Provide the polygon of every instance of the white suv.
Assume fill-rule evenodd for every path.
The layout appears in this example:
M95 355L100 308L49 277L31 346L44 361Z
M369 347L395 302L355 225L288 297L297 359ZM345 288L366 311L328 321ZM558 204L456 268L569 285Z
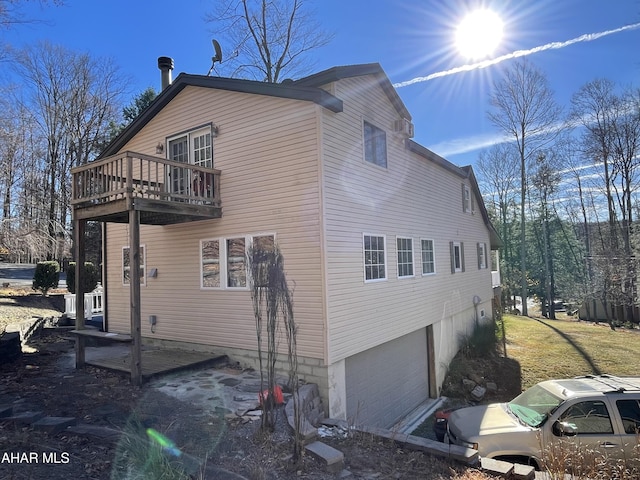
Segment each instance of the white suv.
M445 442L479 450L480 457L492 458L533 465L540 470L549 464L548 457L555 447L575 447L591 452L595 451L609 459L625 461L628 467L638 467L640 460L640 377L618 377L607 375L545 381L530 388L508 403L503 403L463 408L452 412L449 417Z

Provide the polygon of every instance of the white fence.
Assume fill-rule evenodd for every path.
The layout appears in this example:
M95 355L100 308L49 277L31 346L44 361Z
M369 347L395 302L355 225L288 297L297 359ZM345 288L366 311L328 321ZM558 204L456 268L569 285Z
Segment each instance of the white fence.
M95 315L99 315L103 313L103 288L99 282L98 285L92 292L84 294L84 315L85 319L90 319ZM65 298L65 315L69 318L76 318L76 294L67 294L63 297Z

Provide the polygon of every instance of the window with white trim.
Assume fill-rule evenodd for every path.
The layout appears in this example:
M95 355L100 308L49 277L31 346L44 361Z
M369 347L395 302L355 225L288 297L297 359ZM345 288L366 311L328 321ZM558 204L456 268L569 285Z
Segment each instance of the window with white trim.
M365 160L370 163L386 168L387 166L387 156L386 135L385 131L364 120L364 140Z
M385 260L386 256L385 251L385 235L375 235L363 234L364 265L365 281L371 281L386 280L386 265Z
M451 273L464 272L465 268L464 259L464 246L463 242L450 242L451 268Z
M168 148L167 157L171 160L183 163L188 163L199 166L209 168L213 168L213 150L211 125L199 128L192 131L180 134L167 139Z
M490 255L491 261L491 270L494 271L498 271L499 269L499 263L498 250L492 250Z
M123 285L130 285L131 266L131 262L130 247L125 245L122 249L122 279ZM140 250L139 255L140 261L140 267L139 271L140 279L140 284L145 286L146 280L146 268L145 245L140 245Z
M413 249L413 243L412 238L404 237L397 237L397 252L398 274L398 278L414 277Z
M252 235L223 238L217 238L200 240L201 287L205 289L246 289L248 285L247 247L251 244L266 251L272 250L275 245L275 234Z
M462 193L463 211L466 213L473 213L474 206L470 188L467 184L462 184Z
M478 264L478 268L481 269L487 269L487 265L486 244L481 242L477 244Z
M434 241L431 239L421 239L421 250L422 270L422 274L424 275L435 274L435 262Z

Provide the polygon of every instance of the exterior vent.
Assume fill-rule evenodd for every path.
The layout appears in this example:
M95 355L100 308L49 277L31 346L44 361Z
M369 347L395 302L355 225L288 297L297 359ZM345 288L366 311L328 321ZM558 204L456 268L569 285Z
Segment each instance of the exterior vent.
M399 133L408 138L412 138L414 135L414 126L407 118L403 118L395 121L394 130Z

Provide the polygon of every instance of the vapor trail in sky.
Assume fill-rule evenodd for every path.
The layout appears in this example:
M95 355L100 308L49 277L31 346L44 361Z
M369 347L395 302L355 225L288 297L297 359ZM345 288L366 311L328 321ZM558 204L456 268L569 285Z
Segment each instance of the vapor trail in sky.
M520 50L491 59L450 69L445 71L438 72L422 77L417 77L410 80L394 84L394 88L399 88L428 81L437 78L464 72L488 67L509 59L516 58L533 54L547 50L564 48L576 43L585 42L596 40L602 37L621 32L638 28L640 27L640 23L635 23L611 30L595 33L585 34L575 38L562 42L553 42L527 50Z

